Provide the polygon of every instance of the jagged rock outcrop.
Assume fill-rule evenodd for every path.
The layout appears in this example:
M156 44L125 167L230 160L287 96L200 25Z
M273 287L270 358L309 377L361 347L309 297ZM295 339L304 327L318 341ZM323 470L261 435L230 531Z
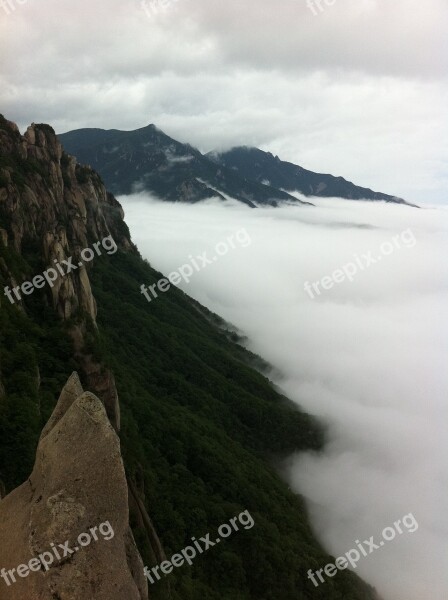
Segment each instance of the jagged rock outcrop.
M43 258L43 268L55 267L55 260L60 265L72 257L74 266L81 262L81 252L110 236L119 249L136 252L124 220L124 213L120 204L105 188L99 176L90 168L79 165L75 158L65 154L51 126L32 124L22 137L17 126L0 115L0 243L22 255L31 254ZM52 286L45 286L44 294L62 320L66 320L78 314L77 322L70 328L77 359L82 367L84 378L89 388L99 396L116 431L120 429L120 414L118 396L112 372L94 360L84 349L86 333L86 315L96 322L97 306L92 291L89 276L90 265L84 261L84 266L58 278ZM0 256L0 272L12 288L40 273L11 272ZM23 302L15 298L17 307L24 311ZM8 301L1 295L0 304Z
M0 238L5 246L9 245L20 254L26 249L44 256L47 267L54 267L54 260L59 263L73 256L75 266L80 260L81 251L111 235L119 248L129 250L134 249L126 226L123 221L124 214L121 205L105 188L99 176L90 168L79 165L75 158L65 154L51 126L32 124L22 137L16 125L0 115ZM62 319L68 319L81 307L95 322L96 314L96 303L92 294L88 273L89 265L85 266L57 279L51 289L51 298L54 307Z
M103 405L98 398L82 389L78 376L75 372L67 382L51 417L42 432L37 450L35 466L29 480L0 501L0 567L15 571L0 580L0 600L144 600L148 598L142 563L129 526L128 488L121 455L119 439L108 419ZM19 565L26 565L46 552L54 555L48 569L40 568L21 577ZM65 556L62 547L67 540L73 553ZM89 544L82 546L86 539L79 536L88 533L91 539ZM56 557L55 549L59 550L60 558Z

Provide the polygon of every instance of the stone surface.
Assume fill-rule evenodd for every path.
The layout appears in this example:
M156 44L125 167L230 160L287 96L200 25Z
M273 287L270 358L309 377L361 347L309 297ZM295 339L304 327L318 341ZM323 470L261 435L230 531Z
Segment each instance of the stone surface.
M129 526L128 490L118 437L110 423L102 402L90 392L83 392L78 376L73 373L64 388L53 413L42 433L37 450L35 466L29 480L0 501L0 568L14 569L45 552L52 552L52 543L60 551L61 559L55 558L49 569L32 572L24 579L13 573L16 581L9 586L0 578L0 600L144 600L148 598L142 563ZM77 537L106 522L110 524L114 533L112 538L109 525L95 531L98 541L93 540L82 548ZM65 558L59 544L64 544L67 540L71 549L80 548Z
M124 214L121 205L105 188L99 176L90 168L79 165L74 157L65 154L51 126L32 124L22 137L16 125L0 116L0 159L4 159L0 165L0 214L9 221L9 235L3 227L0 231L0 240L6 246L10 246L21 254L25 243L32 244L38 253L44 256L47 268L54 267L54 260L60 264L71 257L76 266L81 260L81 251L111 235L120 249L135 251L126 226L123 221ZM95 321L97 308L93 297L88 273L91 266L87 263L83 268L78 268L58 279L48 293L54 308L62 319L70 319L79 307Z

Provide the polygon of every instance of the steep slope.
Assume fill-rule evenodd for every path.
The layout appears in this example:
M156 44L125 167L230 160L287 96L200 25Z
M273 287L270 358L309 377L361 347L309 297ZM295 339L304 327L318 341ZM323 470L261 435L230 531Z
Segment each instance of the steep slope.
M208 153L207 157L219 164L233 170L239 175L248 179L273 186L273 187L289 191L297 191L307 196L326 197L335 197L356 200L384 201L389 203L408 204L403 200L397 197L373 191L367 188L360 187L340 177L312 172L292 163L281 161L279 157L252 147L236 147L226 152L219 153L215 152Z
M284 192L256 182L248 181L234 172L209 160L190 145L183 144L169 137L153 125L133 131L127 131L92 129L81 129L59 135L59 139L63 144L67 152L75 156L82 163L88 164L100 173L108 189L115 194L128 194L134 191L148 190L164 200L194 203L212 197L224 198L228 195L252 207L256 203L274 205L278 202L289 200L301 205L301 203Z
M83 266L13 303L1 295L0 318L0 486L3 496L26 480L33 468L39 436L54 410L58 393L74 370L79 372L82 385L101 399L113 426L119 432L129 488L130 523L144 564L153 567L203 535L248 509L256 526L233 536L196 559L192 566L183 566L150 588L150 598L169 600L375 600L375 592L347 570L316 589L307 577L308 569L317 570L333 560L319 545L310 528L303 500L291 492L272 466L292 451L322 448L323 433L319 425L272 388L268 379L252 367L261 362L242 348L220 319L174 288L149 305L140 292L141 283L154 284L161 276L139 254L132 244L119 203L105 189L98 175L64 154L50 126L32 125L23 137L13 124L0 117L0 288L13 288L41 273L57 260L83 259L83 248L95 246L103 236L113 237L117 251L104 252ZM94 456L98 445L92 436L82 444L84 456ZM57 409L42 437L50 436L64 411ZM86 481L95 474L89 470L85 474ZM46 460L59 461L55 453ZM114 492L109 501L118 502Z

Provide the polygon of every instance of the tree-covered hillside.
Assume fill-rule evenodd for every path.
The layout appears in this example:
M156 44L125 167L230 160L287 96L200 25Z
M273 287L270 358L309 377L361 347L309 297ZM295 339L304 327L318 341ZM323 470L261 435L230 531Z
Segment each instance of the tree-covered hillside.
M254 358L230 339L230 335L216 325L220 321L175 288L149 305L138 289L141 283L152 284L161 276L136 255L121 253L95 261L91 275L94 294L98 303L98 333L92 326L85 349L111 366L116 378L122 413L121 443L129 476L145 489L147 508L168 556L185 548L192 536L201 537L247 508L255 520L255 527L233 536L197 559L192 567L181 567L169 577L174 600L237 599L295 600L299 598L362 599L371 597L368 588L347 571L317 589L306 577L306 570L319 568L331 560L319 546L310 530L303 501L291 492L272 467L274 457L297 449L320 448L323 434L315 422L276 393L266 379L249 365ZM36 442L64 381L74 368L80 368L73 356L70 339L66 332L71 323L61 324L37 294L27 301L27 315L2 301L0 346L1 370L7 394L1 400L0 427L1 477L9 489L25 479L32 467ZM145 535L137 529L135 533L146 565L150 563L151 553L145 546ZM20 259L2 247L2 253L8 262ZM164 597L162 584L153 588L154 597ZM39 388L36 381L37 366L41 376Z

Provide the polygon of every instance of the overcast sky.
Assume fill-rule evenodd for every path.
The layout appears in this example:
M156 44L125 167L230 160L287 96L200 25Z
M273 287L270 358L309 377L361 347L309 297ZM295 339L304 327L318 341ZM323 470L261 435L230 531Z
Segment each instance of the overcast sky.
M132 129L153 123L175 138L192 143L204 151L241 144L256 145L313 170L341 175L359 184L419 202L446 202L448 182L448 127L445 108L448 104L448 55L447 48L448 2L437 0L321 0L322 11L313 0L276 0L148 0L145 9L139 0L77 0L0 0L0 111L24 128L31 122L49 122L59 132L82 127Z

